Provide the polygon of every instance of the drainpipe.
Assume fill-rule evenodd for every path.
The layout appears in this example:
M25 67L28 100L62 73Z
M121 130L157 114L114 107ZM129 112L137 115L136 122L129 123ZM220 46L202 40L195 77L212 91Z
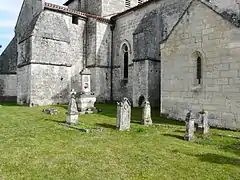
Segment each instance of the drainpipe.
M112 21L110 26L111 34L111 70L110 74L111 78L110 95L110 101L113 102L113 59L114 55L113 44L113 32L115 27L115 23L116 22Z

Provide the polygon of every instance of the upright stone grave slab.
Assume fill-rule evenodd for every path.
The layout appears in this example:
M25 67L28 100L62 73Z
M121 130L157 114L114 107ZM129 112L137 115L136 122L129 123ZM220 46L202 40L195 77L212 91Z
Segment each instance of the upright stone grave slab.
M194 139L194 119L191 118L192 114L192 113L193 112L189 111L186 116L185 122L185 126L186 130L185 133L184 140L189 141L193 141Z
M118 102L117 105L117 121L116 119L117 126L116 124L117 129L121 131L128 130L130 129L131 110L131 104L127 98L124 98L122 102Z
M93 92L91 92L91 73L89 69L85 68L81 73L80 71L81 81L81 91L78 93L76 101L77 101L78 110L82 113L93 113L96 109L94 105L96 101L96 98Z
M209 131L208 115L208 112L203 110L200 112L199 113L199 119L198 123L199 122L197 127L196 130L198 134L207 134Z
M70 95L70 99L68 107L67 118L67 124L76 124L74 125L78 124L78 120L79 116L78 115L78 111L76 101L75 99L76 93L74 90L71 90Z
M152 125L151 110L150 102L147 100L145 100L142 105L143 105L142 114L142 124L145 125Z

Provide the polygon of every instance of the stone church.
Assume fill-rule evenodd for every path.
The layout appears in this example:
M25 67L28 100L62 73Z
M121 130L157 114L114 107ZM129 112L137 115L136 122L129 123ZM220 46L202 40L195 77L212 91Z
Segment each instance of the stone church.
M16 101L20 104L32 106L62 103L67 103L70 89L79 90L81 82L79 73L85 68L91 69L91 90L96 94L98 102L117 101L124 97L128 97L134 106L139 106L142 96L147 97L153 106L160 106L161 112L173 118L184 119L186 110L190 109L194 112L198 112L203 109L208 111L210 124L214 126L232 129L240 129L240 2L236 0L69 0L62 6L48 3L43 0L24 0L15 28L15 36L0 57L0 99L7 101Z

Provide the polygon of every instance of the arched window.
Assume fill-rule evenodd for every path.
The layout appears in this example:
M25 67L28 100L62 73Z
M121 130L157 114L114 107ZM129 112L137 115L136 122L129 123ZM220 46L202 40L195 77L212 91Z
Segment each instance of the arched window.
M130 8L131 6L131 1L129 0L125 0L125 7Z
M198 84L201 84L202 78L202 60L200 56L198 56L197 59L197 64L196 62L197 66L197 70L196 72L197 74L196 75Z
M128 77L128 68L129 54L129 50L127 45L125 43L123 46L123 53L124 57L123 55L124 61L124 79L127 79Z

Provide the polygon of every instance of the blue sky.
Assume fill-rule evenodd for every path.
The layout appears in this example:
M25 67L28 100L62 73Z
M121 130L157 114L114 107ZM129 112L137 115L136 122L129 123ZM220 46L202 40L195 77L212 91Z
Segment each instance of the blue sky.
M0 55L14 36L14 29L18 16L23 0L1 0L0 9L0 45L2 45L2 48L0 48ZM54 3L57 4L61 5L68 0L47 0L46 2Z

